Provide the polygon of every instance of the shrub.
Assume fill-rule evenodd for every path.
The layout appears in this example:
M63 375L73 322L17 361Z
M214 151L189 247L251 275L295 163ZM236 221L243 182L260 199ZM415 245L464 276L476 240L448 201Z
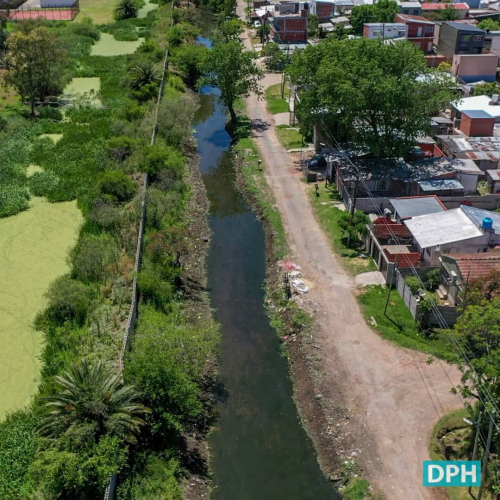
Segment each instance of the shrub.
M116 243L113 238L107 235L98 235L86 234L81 237L70 253L69 259L73 269L72 273L75 278L80 280L85 283L102 281L109 273L109 266L117 261L118 255L118 249Z
M159 90L159 84L156 82L151 82L153 83L146 84L139 89L132 92L134 98L141 103L143 103L153 99L157 99Z
M12 185L0 186L0 218L14 215L29 208L29 203L30 197L28 189L24 186Z
M126 202L131 200L137 192L137 185L126 174L121 171L115 170L107 171L101 174L98 179L97 187L100 193L106 195L119 202Z
M45 106L41 108L39 115L40 118L45 119L56 121L60 121L64 118L60 110L54 107L49 106Z
M50 171L46 171L42 172L37 172L32 175L29 179L29 188L31 193L35 196L44 196L50 198L57 189L59 185L59 178L54 172Z
M408 276L410 277L405 278L405 281L410 290L410 292L415 296L422 287L420 281L417 277L413 276Z
M119 137L114 137L108 140L108 148L110 156L120 161L125 160L132 152L137 142L136 140L130 137L126 136L117 136Z
M144 148L142 156L139 163L139 169L151 176L152 180L156 180L161 172L165 170L171 170L179 172L182 172L185 164L185 158L181 152L171 147L156 143L158 144L149 145Z
M100 31L97 27L93 25L93 20L89 17L85 17L81 22L73 23L68 23L67 28L71 32L76 35L85 37L93 39L94 41L98 41L101 35Z
M0 498L7 499L20 498L27 470L31 461L32 461L37 448L37 443L33 437L33 431L36 424L36 420L31 410L27 409L7 415L6 419L0 423Z
M141 299L148 303L152 304L157 308L165 312L168 311L169 304L172 300L174 291L173 285L163 280L155 268L149 268L146 267L140 271L138 278L138 285Z
M73 320L80 325L84 323L91 306L93 295L92 291L90 287L78 281L72 279L67 275L58 278L50 285L45 295L48 301L48 315L58 322L63 323L68 320Z
M441 274L440 269L432 269L425 274L424 283L425 288L430 291L434 291L435 289L439 287L440 283Z
M136 102L137 101L130 100L128 100L124 109L124 115L126 120L130 122L143 118L145 114L145 108Z

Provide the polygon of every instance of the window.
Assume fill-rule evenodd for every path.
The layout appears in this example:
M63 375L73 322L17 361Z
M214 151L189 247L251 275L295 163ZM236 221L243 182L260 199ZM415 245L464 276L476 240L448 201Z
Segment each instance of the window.
M414 9L413 11L413 15L419 15L419 11L418 9Z
M373 36L376 37L381 37L382 35L382 31L380 30L373 30L372 33Z
M469 36L471 35L464 35L461 37L461 41L462 43L465 42L469 42L471 37Z
M482 41L483 37L482 35L475 35L474 37L474 41L478 42Z
M430 26L431 27L426 27L425 29L426 33L433 33L434 29L434 27Z
M403 12L403 14L409 14L409 10L408 9L404 9Z
M474 48L473 49L473 53L476 54L481 54L482 50L480 47L476 47Z
M381 191L387 191L388 189L388 181L385 179L383 179L376 182L376 190Z
M406 30L398 30L398 37L406 37Z

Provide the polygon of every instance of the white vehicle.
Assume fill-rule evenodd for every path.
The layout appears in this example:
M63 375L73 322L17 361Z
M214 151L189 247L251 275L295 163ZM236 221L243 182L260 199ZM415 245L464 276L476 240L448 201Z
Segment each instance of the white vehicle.
M257 21L254 22L254 28L258 29L261 25L261 22L257 20Z

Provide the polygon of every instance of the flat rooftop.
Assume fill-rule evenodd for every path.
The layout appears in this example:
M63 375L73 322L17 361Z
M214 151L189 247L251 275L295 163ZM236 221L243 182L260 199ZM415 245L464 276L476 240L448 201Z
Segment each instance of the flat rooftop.
M439 212L446 211L446 209L436 196L421 196L419 197L412 197L391 199L390 202L398 216L402 219L406 219L423 215L426 215Z

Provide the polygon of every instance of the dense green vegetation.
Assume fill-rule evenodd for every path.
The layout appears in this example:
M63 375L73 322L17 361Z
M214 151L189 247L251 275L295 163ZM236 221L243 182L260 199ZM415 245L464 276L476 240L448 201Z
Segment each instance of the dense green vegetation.
M354 147L363 148L376 157L405 157L414 145L417 136L430 132L428 116L447 107L454 96L452 80L446 74L427 67L423 54L411 43L385 45L383 41L360 38L346 41L328 38L315 45L293 53L292 62L286 69L290 76L291 82L299 88L300 98L296 111L301 131L307 136L316 124L321 124L325 142L348 142ZM378 1L376 5L359 7L378 7L383 3Z
M55 280L46 293L47 308L38 314L34 326L44 334L40 388L30 408L11 414L0 426L0 497L5 498L100 498L110 474L119 473L119 498L180 498L180 482L189 461L181 433L186 429L206 430L212 411L203 390L211 384L210 364L218 341L218 331L209 314L192 320L184 295L185 283L184 263L191 250L186 210L190 199L187 158L192 148L191 122L197 99L187 91L185 84L195 84L197 61L180 68L181 79L170 67L158 116L158 135L154 146L150 145L164 52L170 33L171 5L150 12L145 19L127 19L97 28L89 20L81 23L28 23L21 25L25 38L40 31L64 49L63 80L87 76L100 79L100 91L93 99L81 99L64 108L64 119L57 108L37 105L41 99L22 99L33 104L33 118L28 118L27 108L19 107L0 128L0 216L8 216L29 208L30 195L43 196L53 203L76 199L85 219L79 237L69 256L70 273ZM116 368L130 305L143 176L150 176L145 200L147 216L142 268L137 280L140 292L139 321L125 365L124 380ZM122 39L132 39L136 27L142 28L140 35L147 38L135 54L127 56L91 56L91 47L104 31ZM182 13L177 15L186 40L193 44L192 53L199 51L193 40L197 30ZM43 169L27 178L26 171L32 163ZM63 134L57 143L41 134ZM96 96L103 106L94 107Z

